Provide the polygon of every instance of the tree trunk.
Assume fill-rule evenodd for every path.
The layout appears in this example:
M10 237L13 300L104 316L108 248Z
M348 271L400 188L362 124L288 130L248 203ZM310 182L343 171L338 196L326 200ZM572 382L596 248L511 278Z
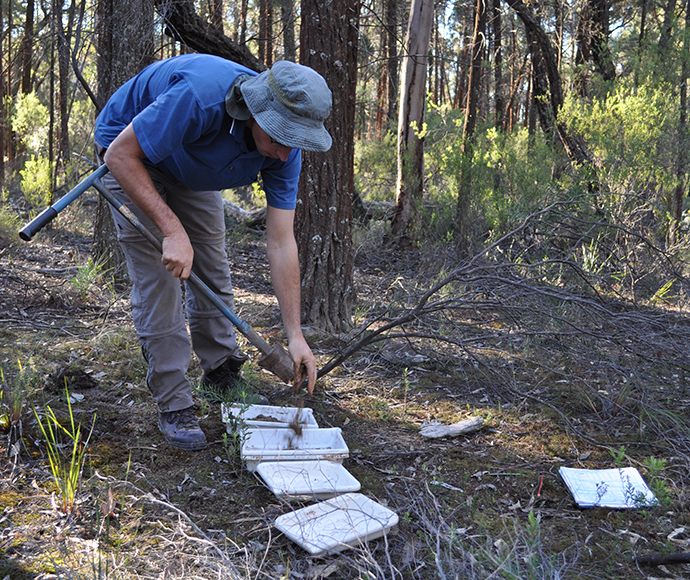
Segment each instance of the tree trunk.
M333 109L325 125L333 137L333 147L326 153L304 152L303 171L296 214L296 233L300 254L304 323L318 326L332 332L347 331L351 324L351 311L354 297L353 278L353 256L351 231L352 201L354 190L354 145L355 95L357 68L358 29L360 5L358 0L336 0L326 3L319 0L302 0L301 10L300 62L315 69L324 77L333 93Z
M386 33L387 37L386 70L386 75L388 83L387 94L388 95L386 129L390 130L396 117L399 86L399 69L397 43L398 36L399 16L398 18L400 0L386 0Z
M260 0L259 33L259 60L263 62L266 67L270 68L273 62L273 12L271 0Z
M281 0L281 19L283 31L283 47L284 53L283 57L285 60L296 61L295 27L295 19L294 0Z
M34 17L35 5L34 0L27 0L25 26L22 50L22 94L29 94L32 90L32 74L33 46L34 24Z
M70 48L71 36L74 20L74 3L72 2L69 9L67 31L65 31L62 17L56 19L58 65L58 108L60 124L58 135L58 154L55 168L56 172L63 170L70 159L69 128L69 86L70 64ZM63 0L58 0L59 9L57 13L62 15L64 5Z
M459 107L464 108L466 105L468 81L472 55L471 48L471 41L473 33L473 15L465 17L465 27L463 31L463 41L461 53L459 91ZM474 9L472 5L472 10Z
M579 83L579 93L586 96L586 86L584 66L589 61L593 62L597 70L606 81L615 78L615 68L608 44L609 28L609 12L607 0L583 0L576 36L578 47L576 55L576 65L582 66Z
M593 0L594 4L593 10L594 24L592 48L592 54L594 63L598 71L602 76L605 81L613 80L616 75L611 51L608 44L610 30L609 13L609 6L607 0Z
M7 89L5 81L5 77L2 73L4 65L4 55L3 48L5 36L4 24L3 7L2 2L0 2L0 98L2 99L0 102L0 179L4 184L5 174L5 147L7 130L6 123L6 102L5 97L7 93Z
M687 81L690 74L690 65L688 61L688 56L690 49L690 0L687 1L685 19L685 33L683 37L683 57L681 61L681 75L679 91L679 107L678 146L678 155L676 173L677 184L674 193L674 201L673 214L675 222L674 233L678 231L682 218L684 193L686 189L686 180L688 157L687 99Z
M14 93L12 80L14 56L12 52L13 22L13 0L8 0L7 33L6 31L7 44L6 48L7 52L6 67L4 70L0 70L0 75L6 74L6 89L5 96L11 99ZM12 132L9 117L8 105L4 102L3 105L6 109L7 118L6 119L6 132L5 151L8 159L11 160L14 158L15 152L13 145Z
M491 24L492 34L492 47L493 59L494 81L494 106L495 110L494 123L495 127L499 129L503 128L503 120L505 103L504 98L503 66L502 43L502 28L501 7L500 0L493 0L493 7Z
M258 44L258 59L266 66L266 41L268 34L266 26L266 7L269 0L258 0L259 6L259 19Z
M640 25L640 31L638 41L638 49L642 50L645 36L646 21L647 9L647 4L646 0L640 0L641 4Z
M469 213L471 205L472 183L472 166L477 112L482 72L482 56L484 49L484 37L481 32L485 29L486 13L485 0L477 0L475 7L474 29L471 48L472 55L468 83L468 93L465 110L465 119L462 140L462 164L456 212L456 231L460 244L464 246L469 238Z
M640 29L637 46L637 53L638 59L642 60L646 27L647 5L646 0L641 0L640 15ZM639 81L639 64L634 68L633 83L634 87L638 87Z
M153 6L150 0L98 0L96 20L98 95L100 107L104 105L117 88L152 62L154 52L153 29ZM99 196L92 253L96 261L103 264L104 269L110 271L117 280L122 280L125 275L125 263L123 254L117 241L115 229L107 203Z
M588 72L586 69L586 64L591 58L591 49L590 51L591 36L589 29L591 22L591 5L589 0L582 0L581 5L580 16L576 31L576 40L577 48L575 56L576 73L575 84L577 94L586 98L588 91Z
M153 0L156 8L161 15L170 32L175 39L197 52L216 55L239 63L258 72L265 70L265 65L255 57L251 53L244 45L243 31L245 27L241 27L240 41L239 45L233 42L211 24L207 22L196 13L191 0ZM139 3L143 0L135 0Z
M671 43L673 36L673 28L675 21L675 16L676 0L668 0L664 10L664 19L660 31L659 44L658 44L660 53L665 57L665 54Z
M382 135L386 133L390 126L389 95L389 85L390 81L389 74L389 64L388 60L390 52L388 45L390 40L390 36L387 29L388 25L385 20L381 20L379 28L380 32L379 37L380 46L379 53L383 59L380 73L377 77L376 88L376 108L374 124L374 135L376 139L380 139Z
M463 153L469 153L471 158L472 144L475 134L477 110L478 107L482 73L482 57L484 49L484 37L482 33L485 27L486 17L486 9L485 0L477 0L475 7L475 19L471 50L472 55L468 83L468 93L465 110L465 120L463 128L463 144L462 142Z
M241 5L239 42L239 46L246 49L246 35L247 27L248 5L248 0L241 0Z
M405 44L405 50L402 62L401 94L399 108L397 159L396 204L391 226L392 233L399 248L408 249L413 247L417 239L417 207L421 202L423 191L424 149L423 137L424 113L426 97L426 77L429 45L434 9L433 0L412 0Z
M48 141L48 159L50 166L51 192L54 192L56 188L54 146L55 120L55 56L56 34L56 25L57 19L54 15L58 13L59 8L59 4L58 0L52 0L50 22L51 29L50 44L49 71L49 118Z
M596 187L596 176L591 157L580 137L572 133L561 123L557 122L558 113L563 103L563 94L560 74L558 70L554 47L549 38L529 6L521 0L507 0L508 4L513 8L525 27L533 63L536 70L533 89L538 107L539 117L542 127L547 134L558 138L572 163L577 166L586 166L591 173L590 189Z
M441 82L440 80L443 55L442 53L440 27L441 25L440 11L436 11L433 21L433 54L429 69L431 74L431 78L429 84L429 88L432 93L432 103L437 106L441 104Z
M564 13L563 0L556 0L554 5L556 29L557 47L557 65L560 71L561 69L563 54L564 26Z
M83 89L89 97L98 114L100 112L99 100L83 75L83 72L85 59L83 59L81 66L78 60L78 56L82 49L81 34L83 27L84 18L86 10L86 0L82 0L79 9L79 14L75 29L75 35L71 58L72 69L78 81L81 85Z
M527 106L526 123L528 130L528 150L533 151L536 143L537 120L538 104L534 89L537 83L536 74L537 74L536 69L533 65L530 68L530 79L528 91L525 101Z

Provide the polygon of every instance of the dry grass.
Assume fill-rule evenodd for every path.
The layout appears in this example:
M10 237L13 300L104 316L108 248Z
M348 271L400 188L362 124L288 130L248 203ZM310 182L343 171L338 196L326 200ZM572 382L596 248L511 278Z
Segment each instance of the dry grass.
M358 329L347 337L311 337L321 364L352 347L350 354L320 382L316 396L301 401L313 408L320 425L341 427L352 455L345 465L362 484L362 492L397 512L401 523L384 539L326 558L312 558L273 528L274 518L297 507L276 499L224 444L218 408L200 403L201 421L212 445L200 454L185 454L163 445L155 426L155 412L143 383L144 368L128 315L125 295L94 287L84 302L57 271L74 265L66 245L25 246L2 256L3 340L0 357L8 381L15 375L15 360L30 361L42 381L31 403L61 408L56 376L85 397L80 410L98 415L76 514L67 519L51 506L52 487L36 426L24 415L24 452L5 462L0 481L0 578L248 578L467 579L645 578L663 575L663 570L641 568L632 559L640 554L688 550L690 544L679 528L690 529L688 493L690 438L688 431L690 322L686 314L685 247L651 242L639 214L610 211L605 223L559 205L534 216L481 255L461 262L449 247L398 256L368 242L357 251ZM623 463L636 466L664 497L662 507L636 511L578 510L557 474L559 466L610 467ZM261 239L252 235L235 238L230 252L240 314L264 333L274 332L276 305L267 292ZM419 435L420 424L433 418L447 423L482 415L486 428L460 439L426 440ZM266 396L282 387L251 364L245 377ZM675 577L689 577L687 564L668 568ZM633 224L613 218L629 214Z

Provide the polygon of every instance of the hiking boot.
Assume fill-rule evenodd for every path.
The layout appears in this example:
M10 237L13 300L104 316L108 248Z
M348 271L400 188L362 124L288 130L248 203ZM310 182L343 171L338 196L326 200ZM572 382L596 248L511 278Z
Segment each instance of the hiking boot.
M159 412L159 429L163 433L165 438L172 446L189 451L195 451L204 449L207 445L206 437L200 427L192 406L188 408L176 411L164 412Z
M246 392L246 385L241 381L240 370L244 362L249 359L246 355L236 356L230 355L221 365L212 371L203 374L201 380L200 394L209 402L241 402L251 404L268 404L268 399L260 395Z
M246 355L238 356L231 355L218 367L208 373L204 373L201 380L202 387L212 387L216 392L228 391L237 387L237 383L240 377L239 373L242 366L248 359Z

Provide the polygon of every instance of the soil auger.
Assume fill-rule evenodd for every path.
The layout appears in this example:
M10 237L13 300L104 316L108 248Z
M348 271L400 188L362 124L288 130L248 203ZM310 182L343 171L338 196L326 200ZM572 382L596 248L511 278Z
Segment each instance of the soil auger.
M127 220L160 252L162 252L161 244L130 210L114 197L112 193L102 182L101 178L108 173L107 165L102 165L65 195L27 224L18 232L21 239L28 241L59 214L66 207L92 186ZM264 355L257 361L259 365L289 384L295 380L294 363L288 352L279 344L269 345L258 333L242 320L192 271L188 281L199 289L244 336Z

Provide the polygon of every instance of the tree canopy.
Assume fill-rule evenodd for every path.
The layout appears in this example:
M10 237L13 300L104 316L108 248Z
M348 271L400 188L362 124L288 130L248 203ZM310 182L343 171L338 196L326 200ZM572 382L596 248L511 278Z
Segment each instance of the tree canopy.
M587 193L583 211L605 216L610 195L625 196L627 211L648 203L654 208L654 234L670 243L683 239L687 182L687 7L671 2L654 4L656 18L650 18L650 3L609 3L598 0L565 0L549 3L518 0L466 2L436 1L428 18L429 38L421 50L405 42L413 3L382 0L356 8L357 19L338 6L332 32L320 21L303 22L305 8L289 0L277 4L264 0L236 2L179 0L144 0L136 12L151 15L136 29L150 40L135 43L137 65L191 51L212 52L259 70L284 57L314 63L324 62L325 49L315 46L315 38L342 39L353 49L326 68L335 95L349 95L333 114L351 127L338 142L351 148L337 154L354 159L338 172L346 186L339 196L351 197L355 219L367 216L363 202L397 202L388 237L407 249L451 240L464 256L475 252L551 200ZM136 37L121 27L106 34L108 22L124 15L124 22L135 22L120 5L82 0L1 3L0 90L5 96L0 109L0 175L25 210L38 211L59 189L74 183L93 163L90 139L97 108L111 90L103 81L122 82L118 70L128 52L119 49L122 39ZM410 62L426 71L416 89L422 97L421 112L406 118L409 88L404 69ZM336 320L349 320L350 298L336 301L338 314L315 315L313 322L333 327ZM323 290L313 294L304 315L323 297ZM319 157L305 164L305 174L321 162ZM341 251L352 257L355 247L343 243ZM342 67L357 74L330 75ZM356 38L347 35L357 20Z

